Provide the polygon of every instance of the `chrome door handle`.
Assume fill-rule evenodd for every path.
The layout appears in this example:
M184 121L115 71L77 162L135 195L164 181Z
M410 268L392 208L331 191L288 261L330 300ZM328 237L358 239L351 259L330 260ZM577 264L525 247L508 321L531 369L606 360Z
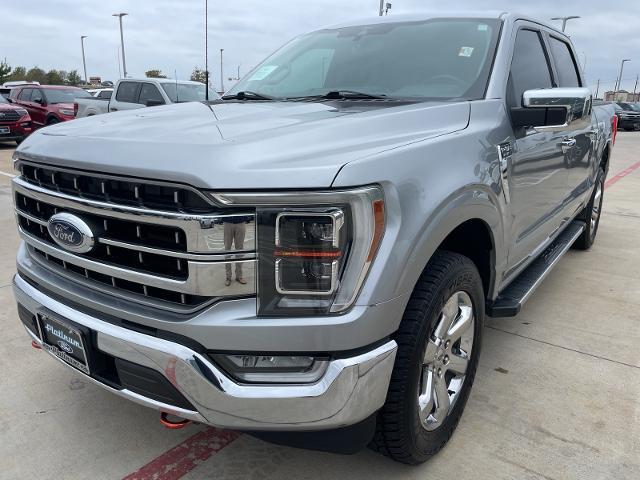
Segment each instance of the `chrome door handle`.
M568 151L575 147L576 143L577 143L575 138L566 138L562 140L561 144L562 152L564 153L568 153Z

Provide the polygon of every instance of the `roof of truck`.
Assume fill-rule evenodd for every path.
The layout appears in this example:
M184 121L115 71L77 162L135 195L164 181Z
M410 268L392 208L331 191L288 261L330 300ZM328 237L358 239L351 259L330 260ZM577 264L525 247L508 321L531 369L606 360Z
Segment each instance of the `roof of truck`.
M328 26L325 28L338 28L362 25L369 25L379 23L390 23L411 22L427 20L437 18L501 19L506 20L508 19L513 21L522 19L540 24L557 31L562 34L563 33L548 22L526 15L516 13L497 10L486 10L482 11L425 11L399 15L390 15L362 18Z
M143 78L124 78L119 80L124 81L156 81L160 83L169 83L174 84L176 83L181 84L185 84L204 85L200 82L188 80L179 80L168 78L153 78L145 77Z

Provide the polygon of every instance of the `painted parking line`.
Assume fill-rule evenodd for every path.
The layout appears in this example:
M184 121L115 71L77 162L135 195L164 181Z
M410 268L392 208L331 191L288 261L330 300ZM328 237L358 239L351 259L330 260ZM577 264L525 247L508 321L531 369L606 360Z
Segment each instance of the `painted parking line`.
M605 189L613 185L623 178L627 176L632 173L640 167L640 160L626 169L620 172L605 182Z
M241 435L241 433L211 427L206 430L195 434L170 450L164 453L132 474L126 476L123 480L178 480L188 473L201 463L228 445ZM639 161L609 179L605 184L605 188L610 187L623 178L640 168L640 161Z
M0 170L0 175L5 176L10 178L14 178L16 175L8 173L1 171Z
M240 433L232 431L219 429L211 427L206 430L197 433L155 459L135 472L126 476L123 480L178 480L190 471L239 437Z

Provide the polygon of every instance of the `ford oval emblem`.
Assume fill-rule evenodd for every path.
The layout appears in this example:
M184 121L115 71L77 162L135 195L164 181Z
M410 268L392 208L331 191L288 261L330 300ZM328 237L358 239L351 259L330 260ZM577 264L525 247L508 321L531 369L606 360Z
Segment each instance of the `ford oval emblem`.
M49 219L47 227L50 235L57 244L67 250L78 253L85 253L90 251L93 247L95 243L95 238L91 229L87 223L75 215L68 213L59 213L54 215Z
M57 342L57 343L60 348L60 349L69 354L71 354L73 353L73 349L68 343L61 340Z

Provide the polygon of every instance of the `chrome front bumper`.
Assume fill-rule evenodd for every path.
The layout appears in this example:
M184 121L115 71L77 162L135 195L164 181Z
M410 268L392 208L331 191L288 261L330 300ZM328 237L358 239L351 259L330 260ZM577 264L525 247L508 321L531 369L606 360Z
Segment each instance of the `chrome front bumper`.
M17 301L33 314L50 312L84 326L96 332L98 349L108 354L159 371L195 406L196 410L187 410L153 400L126 389L118 390L89 377L93 381L105 389L143 405L188 419L220 427L243 430L257 430L304 431L333 429L355 424L365 419L381 407L385 400L398 345L392 340L370 351L351 357L331 360L323 377L316 383L304 385L243 385L236 383L206 357L180 344L123 328L78 311L44 294L17 275L14 278L14 291ZM41 345L41 340L27 330L33 340Z

